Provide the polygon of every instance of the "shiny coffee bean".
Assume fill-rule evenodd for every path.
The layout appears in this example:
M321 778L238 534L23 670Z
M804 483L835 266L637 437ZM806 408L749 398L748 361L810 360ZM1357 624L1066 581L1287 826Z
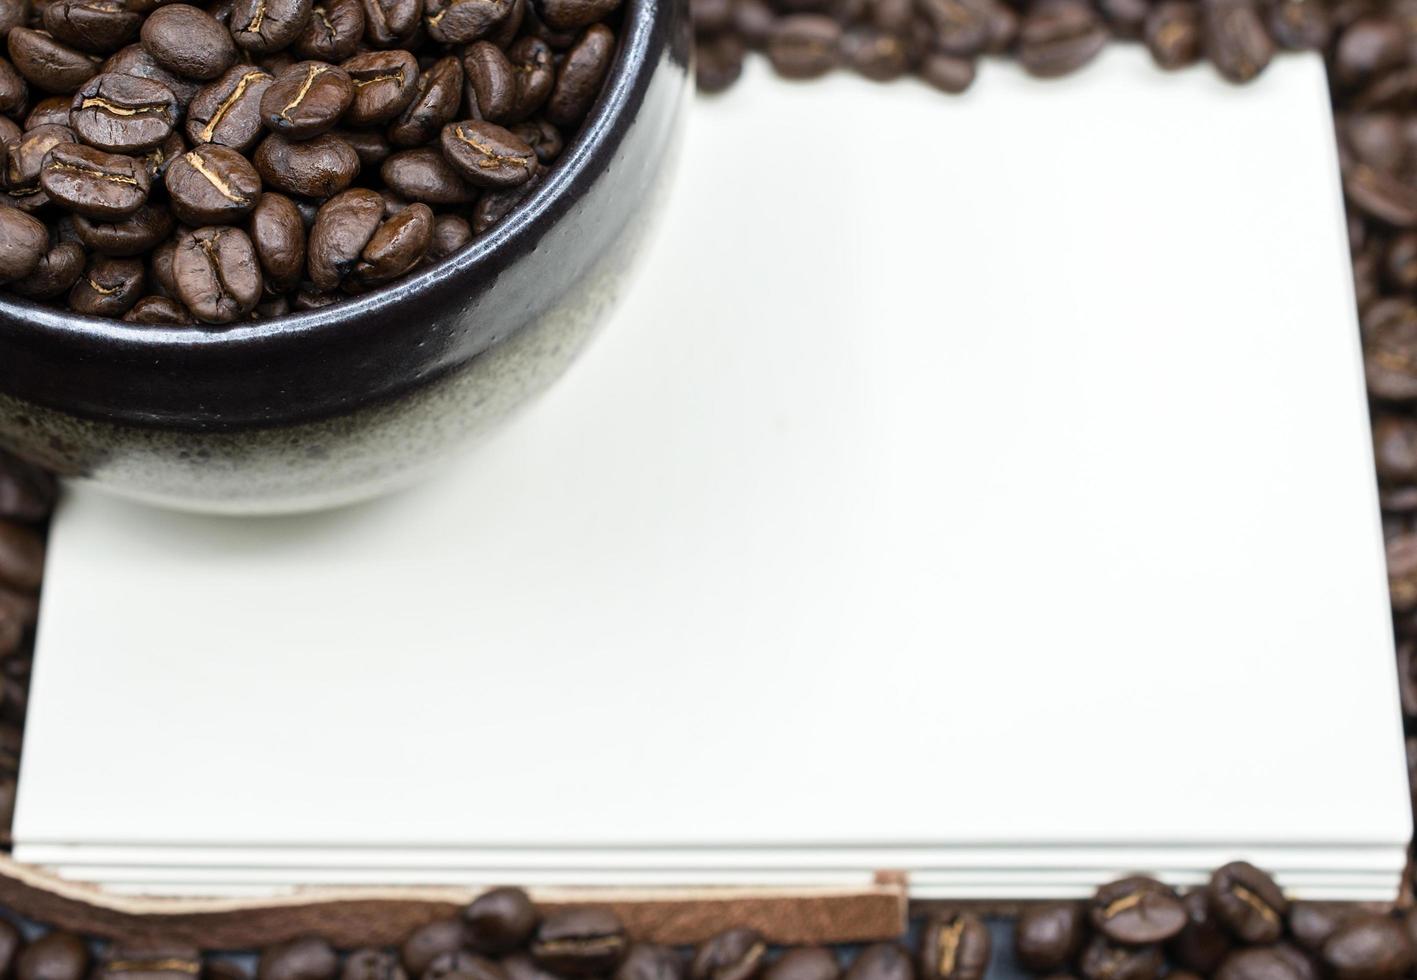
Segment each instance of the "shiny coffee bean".
M329 200L320 208L309 237L307 267L310 280L321 290L332 290L340 287L347 276L351 274L364 248L383 219L384 201L377 192L362 187L345 191Z
M398 194L408 200L434 205L451 205L472 203L477 197L477 188L467 182L438 149L426 147L396 152L385 163L379 172L385 183Z
M393 152L394 148L382 132L370 129L348 129L338 128L331 131L332 135L347 142L355 151L363 171L377 171Z
M352 951L346 958L341 971L340 980L409 980L397 956L386 950L369 948Z
M33 106L25 119L23 129L28 130L44 125L59 125L68 127L71 101L71 96L51 96L40 101Z
M919 69L922 79L936 89L951 94L958 94L967 90L972 84L976 76L976 66L974 60L935 53L930 53L922 60Z
M5 185L8 203L22 210L34 210L48 203L48 196L41 188L39 180L42 163L51 151L59 145L75 143L77 138L67 126L44 125L25 132L14 142L6 144L5 163Z
M931 36L931 47L941 53L959 57L971 58L983 53L989 39L989 24L981 7L966 0L925 0L919 5L933 29Z
M1335 80L1343 86L1356 87L1383 73L1402 66L1406 59L1408 41L1406 25L1397 17L1374 14L1359 18L1346 28L1338 38L1332 61L1332 69Z
M639 943L632 946L611 980L685 980L685 962L673 948L655 944ZM835 980L835 978L811 978L811 980ZM521 980L521 978L509 976L509 980Z
M177 327L193 324L192 316L182 304L168 297L148 296L140 300L122 318L124 322L144 325Z
M797 14L780 19L774 26L767 43L768 55L775 70L784 77L795 79L811 79L827 73L837 65L842 28L836 21L826 16L814 14Z
M374 287L391 281L404 275L423 260L431 244L434 225L433 211L425 205L413 202L392 216L386 216L364 247L353 270L353 277L362 287Z
M921 938L920 962L920 980L982 980L988 966L991 954L991 938L987 925L976 915L969 912L958 912L930 919Z
M579 30L606 18L620 6L620 0L536 0L536 11L539 18L548 26L555 30Z
M614 53L615 41L613 33L603 25L598 24L589 28L569 51L559 70L555 84L544 108L546 119L559 126L568 127L578 125L588 113L607 73Z
M1262 71L1273 57L1274 45L1266 29L1256 4L1251 0L1205 0L1202 4L1202 26L1203 44L1207 55L1223 76L1233 82L1248 82Z
M248 231L268 286L278 292L286 292L295 288L303 277L306 263L306 230L298 209L290 198L277 193L263 193L250 217ZM420 958L419 965L426 968L427 963Z
M49 251L49 235L43 224L32 216L12 208L0 208L0 281L7 282L27 277L34 273L41 260Z
M292 49L299 57L330 62L340 62L354 54L365 32L365 16L360 0L317 0L312 5L310 17L304 29L293 44Z
M764 980L840 980L841 969L836 956L831 950L823 947L796 947L787 950L763 972ZM677 980L677 978L665 978L665 980Z
M516 100L511 118L518 121L525 119L540 111L550 97L556 83L557 71L554 52L546 42L538 38L527 36L515 42L507 51L508 60L515 74Z
M104 62L101 67L101 72L131 75L161 83L171 90L181 106L185 108L192 100L200 87L199 82L174 74L163 67L139 44L133 44L121 49Z
M168 238L154 249L149 261L149 284L152 292L171 297L176 297L176 286L172 268L172 262L176 249L175 239Z
M1405 975L1412 965L1413 957L1408 937L1400 922L1387 914L1364 914L1339 925L1323 944L1321 954L1323 965L1334 980L1394 980Z
M7 43L10 60L15 68L29 84L44 92L60 94L72 93L98 72L99 60L93 56L64 45L45 32L23 28L15 28L8 34Z
M1287 919L1289 933L1300 946L1312 953L1318 953L1328 939L1340 926L1361 914L1359 909L1347 903L1303 901L1290 904ZM1401 674L1402 649L1399 645L1399 674ZM1417 712L1417 698L1412 702Z
M1156 64L1163 69L1174 70L1189 66L1199 60L1201 53L1201 21L1199 6L1191 0L1164 0L1155 6L1147 18L1143 32L1145 42Z
M468 103L474 118L500 124L512 121L519 108L517 73L503 51L487 41L479 41L470 45L462 61L462 66L468 94Z
M506 975L497 962L465 949L445 953L435 958L424 972L420 980L507 980ZM361 288L354 276L343 280L342 287L346 292L357 292Z
M390 48L408 43L419 27L423 12L423 0L362 0L365 17L365 41L376 48Z
M877 81L892 81L903 76L911 66L911 58L905 42L899 36L868 26L858 26L850 29L844 33L841 44L841 54L846 65L865 77Z
M459 251L471 242L472 234L471 226L466 219L457 215L441 214L436 216L427 256L431 260L441 260Z
M354 99L344 117L344 124L355 127L379 125L395 118L407 108L417 94L419 71L417 61L412 54L403 50L385 50L359 54L345 61L342 66L352 83Z
M463 77L461 62L457 57L442 57L419 76L417 93L410 103L388 129L389 140L398 147L413 147L425 145L437 137L442 128L456 118L462 97Z
M249 161L235 150L215 144L203 144L173 160L167 169L165 183L174 213L179 220L191 226L234 223L243 220L256 206L262 187L261 179Z
M1172 890L1160 882L1144 876L1134 876L1105 884L1097 892L1089 908L1090 921L1094 927L1113 942L1126 945L1141 945L1163 942L1176 936L1186 924L1187 916L1180 900Z
M253 159L257 171L270 188L291 194L320 199L332 196L348 187L360 172L360 161L354 149L345 141L326 133L305 141L290 141L276 134L270 135L258 146Z
M90 957L87 945L81 938L71 933L55 930L32 942L20 955L16 964L16 980L82 980L87 971Z
M263 133L260 105L263 96L275 79L264 70L248 65L238 65L230 69L217 80L203 87L191 101L185 123L185 133L192 144L214 143L244 153L254 146Z
M181 112L174 93L161 83L128 75L104 73L94 76L79 89L71 102L70 125L80 140L99 149L121 153L140 153L159 145L171 134Z
M468 947L488 955L501 955L524 946L533 934L539 921L539 916L529 896L524 890L516 888L496 888L482 894L463 910L461 917Z
M1122 946L1111 943L1105 936L1095 935L1085 945L1078 962L1079 970L1084 980L1157 980L1163 968L1164 960L1159 947L1153 945L1141 946Z
M1108 37L1107 28L1084 0L1038 0L1021 22L1017 55L1022 66L1033 75L1046 78L1057 77L1072 73L1092 61L1101 50Z
M490 190L483 193L478 198L472 212L472 224L474 235L481 235L502 221L525 200L536 187L543 172L539 168L530 181L518 186L499 190Z
M467 936L462 920L450 918L437 920L420 927L408 935L401 948L402 963L410 976L421 977L435 959L444 954L463 949L467 944ZM367 196L357 192L352 199L340 208L363 207ZM304 231L301 232L301 255L305 253ZM336 286L342 275L334 280ZM371 223L369 235L375 226Z
M440 135L440 144L444 157L463 178L476 186L496 189L517 186L531 178L537 157L531 147L507 130L492 123L467 120L446 126Z
M327 131L335 126L353 102L355 91L350 76L338 66L315 61L299 62L279 75L263 94L260 105L263 123L275 133L290 140L304 140Z
M235 44L241 49L254 55L263 55L284 49L293 43L305 29L312 15L312 0L235 0L232 7L229 29Z
M1019 963L1034 973L1044 973L1064 969L1073 960L1081 946L1085 934L1086 922L1082 904L1074 902L1055 902L1024 907L1020 912L1014 926L1015 956Z
M9 284L10 289L22 296L37 299L51 299L67 293L84 270L87 260L83 246L76 242L62 242L55 245L44 254L33 271ZM6 234L3 225L7 220L5 213L24 214L12 209L2 209L0 213L0 234ZM0 243L0 278L5 267L5 246ZM4 482L0 479L0 496L4 491Z
M152 941L123 941L109 948L92 980L193 980L202 974L202 962L200 952L194 947L183 944ZM128 322L163 322L152 302L177 307L178 322L191 322L185 311L170 300L154 297L146 297L123 317ZM145 312L137 315L148 319L134 319L134 313L147 304ZM171 315L173 311L164 310L163 316Z
M1252 945L1270 944L1278 941L1283 934L1288 904L1282 892L1268 874L1246 862L1232 862L1214 872L1207 889L1211 907L1219 923L1241 942Z
M229 226L210 226L183 234L179 237L173 259L173 273L178 298L197 319L210 324L227 324L246 316L254 309L262 294L262 279L255 251L249 238L241 229Z
M690 965L689 975L692 980L750 980L760 972L764 964L767 946L761 935L755 930L740 927L726 930L715 935L699 946Z
M161 182L171 161L186 151L187 146L180 134L174 132L160 145L140 155L139 159L153 184Z
M79 214L73 214L73 226L78 237L85 247L97 253L114 256L138 256L146 254L172 233L175 223L170 210L165 206L146 203L134 213L118 221L108 222L92 219Z
M85 271L75 282L68 295L68 302L71 309L81 314L108 317L121 317L142 297L145 278L144 265L137 259L99 256L94 258ZM36 975L30 980L54 980L46 975ZM73 975L73 980L80 980L83 973ZM32 945L27 953L35 949Z
M425 25L429 35L434 41L445 44L467 44L490 35L511 12L513 7L511 0L425 0Z
M914 980L915 973L909 954L897 944L884 942L870 945L861 950L844 974L844 980Z
M43 23L46 30L56 39L77 49L95 54L110 54L137 38L143 17L120 0L52 0L43 10Z
M1167 946L1170 955L1181 966L1205 976L1213 974L1231 951L1232 945L1229 937L1216 918L1206 888L1187 892L1182 898L1182 904L1187 914L1187 923Z
M71 212L102 220L120 219L135 212L147 201L151 181L141 163L130 156L108 153L82 144L60 143L48 153L40 170L40 185L49 198Z
M573 908L550 915L540 923L530 946L531 955L543 968L565 976L582 977L604 974L614 970L626 952L627 942L622 924L612 911L600 908Z
M149 15L142 25L140 36L143 47L161 66L182 77L203 81L216 79L236 61L237 50L227 29L208 13L196 7L180 3L171 3L158 8Z
M557 128L544 120L537 119L510 127L513 134L530 146L541 164L548 165L558 157L564 148L564 139Z
M339 970L338 956L328 942L318 937L305 937L267 947L261 954L257 970L258 980L334 980ZM186 244L190 248L195 241L195 236L188 235Z

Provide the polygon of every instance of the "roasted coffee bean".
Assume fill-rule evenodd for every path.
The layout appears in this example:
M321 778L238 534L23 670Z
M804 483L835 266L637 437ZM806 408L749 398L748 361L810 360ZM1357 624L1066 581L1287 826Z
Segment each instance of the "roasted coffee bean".
M467 943L474 950L490 955L500 955L524 946L531 937L540 919L527 892L517 888L498 888L483 893L463 910L461 918Z
M1271 36L1278 45L1289 50L1312 50L1321 51L1327 48L1330 36L1328 13L1318 0L1274 0L1268 11L1267 27Z
M499 47L505 49L509 47L523 31L523 25L526 24L529 33L532 20L529 0L511 0L511 4L506 14L485 38Z
M421 977L435 959L443 954L456 951L465 947L468 939L461 919L451 919L436 920L413 931L406 939L401 948L402 963L410 976ZM366 195L361 192L355 192L349 203L340 205L341 208L362 208L369 206ZM304 234L302 230L300 250L303 258L305 251ZM332 288L339 283L337 277L334 283L323 288ZM288 221L288 216L281 218L282 222ZM371 236L374 225L368 227ZM331 203L340 199L336 197L331 199ZM362 249L363 241L357 246Z
M478 199L473 209L473 230L475 235L481 235L502 221L529 196L536 186L543 172L538 168L531 180L519 186L498 190L485 191Z
M1319 953L1323 945L1339 926L1361 914L1357 908L1346 903L1305 901L1290 903L1287 919L1289 932L1300 946L1313 953ZM1402 648L1400 644L1399 649L1399 672L1401 676ZM1413 698L1413 711L1417 714L1417 697ZM1404 711L1408 710L1404 699ZM1417 696L1417 689L1412 692ZM1412 647L1408 644L1409 653Z
M293 49L300 57L331 62L342 61L354 54L365 32L365 17L360 0L326 0L312 3L311 16L304 29L293 44Z
M1219 923L1240 941L1252 945L1270 944L1278 941L1283 934L1288 905L1284 895L1268 874L1246 862L1232 862L1215 871L1210 880L1208 891L1210 904Z
M1384 254L1383 268L1384 276L1389 285L1400 291L1409 291L1417 287L1417 232L1407 232L1396 236L1387 244Z
M96 54L110 54L137 38L142 19L141 15L127 7L121 0L53 0L45 6L43 13L43 26L54 38L77 49Z
M312 15L312 0L234 0L229 27L234 43L243 50L256 55L268 54L285 48L293 43L306 27Z
M299 62L279 75L265 91L261 100L260 109L263 122L272 132L292 140L304 140L327 131L335 126L354 100L354 86L348 74L338 66L315 61Z
M241 229L229 226L209 226L179 236L173 258L173 272L177 297L198 320L211 324L228 324L249 314L261 298L263 285L258 261L249 237ZM289 980L304 980L303 974L289 974ZM308 967L320 965L312 954Z
M511 127L511 131L533 149L540 164L549 165L558 157L564 148L564 140L559 130L547 121L538 119Z
M421 980L507 980L506 975L498 964L492 960L467 950L463 949L444 953L434 959L423 973ZM345 292L358 291L358 282L352 277L344 279L342 284Z
M302 311L322 309L341 302L343 298L340 294L317 290L312 284L303 284L291 304L291 308L296 311Z
M1080 948L1085 934L1085 918L1082 904L1074 902L1056 902L1024 907L1020 912L1014 926L1015 956L1019 963L1034 973L1044 973L1064 969L1073 960Z
M417 60L408 52L401 49L361 53L345 61L342 66L353 84L353 101L344 117L345 124L352 126L370 126L382 124L395 118L407 108L417 93L419 72Z
M455 57L443 57L419 75L417 94L388 131L389 140L396 146L412 147L425 145L437 137L443 126L456 118L462 96L463 76L460 60Z
M340 980L409 980L397 956L383 949L366 948L351 952L346 958L341 971ZM291 288L299 282L297 277Z
M161 144L172 132L180 113L180 108L171 90L158 82L127 75L105 73L93 77L80 88L71 102L70 125L80 140L94 147L112 152L127 153L143 152Z
M8 61L0 58L0 113L19 114L28 104L28 86L24 79Z
M1374 14L1360 18L1347 27L1338 38L1332 61L1332 68L1335 80L1343 86L1356 87L1389 70L1401 67L1406 59L1408 41L1406 28L1399 18Z
M161 182L171 161L186 151L187 146L180 134L174 132L163 143L141 155L139 159L153 184Z
M121 318L126 322L138 324L158 326L181 326L190 325L193 321L191 315L181 303L167 297L149 296L140 300ZM167 977L173 974L162 974Z
M0 0L0 36L7 35L10 30L18 26L23 26L29 18L31 12L28 0Z
M444 156L463 178L476 186L490 188L505 188L519 185L531 178L537 157L531 147L507 130L492 123L466 120L445 127L440 137L440 145Z
M48 250L31 273L9 284L11 290L22 296L38 299L51 299L67 293L84 270L87 258L82 245L75 242L60 242ZM6 491L4 480L0 477L0 501ZM0 213L0 222L6 221L3 215L13 209L2 209ZM4 513L4 507L0 504L0 513ZM4 253L0 252L0 261Z
M654 944L639 943L632 946L613 976L613 980L685 980L684 960L671 947ZM800 978L802 980L836 980L835 976L825 977ZM511 976L508 980L521 980Z
M922 980L982 980L989 963L991 952L991 938L987 925L976 915L969 912L958 912L934 918L928 922L921 941L920 974Z
M1398 401L1417 399L1417 307L1406 300L1393 298L1378 301L1364 311L1361 318L1365 369L1369 392L1373 397Z
M1256 77L1268 64L1274 55L1274 45L1253 0L1202 0L1202 31L1204 51L1223 76L1233 82L1244 82Z
M1084 980L1156 980L1160 976L1164 961L1159 947L1153 945L1141 946L1116 946L1103 935L1095 935L1086 943L1078 962L1079 969Z
M933 27L933 32L930 39L933 50L957 57L974 57L984 52L989 40L989 24L980 6L967 0L922 0L919 6Z
M508 59L516 75L516 100L512 118L519 121L527 118L539 111L545 104L556 84L557 74L554 53L548 44L541 39L527 36L519 40L508 49Z
M1191 0L1163 0L1149 14L1144 27L1144 40L1156 64L1164 69L1175 70L1188 66L1199 60L1201 53L1201 21L1199 6Z
M290 141L276 134L270 135L259 145L253 158L256 169L267 185L276 190L312 198L327 198L347 188L360 171L359 159L353 148L345 141L327 133L305 141Z
M513 7L511 0L425 0L426 28L430 37L435 41L445 44L465 44L489 36L511 12Z
M321 938L312 936L293 940L269 947L261 953L257 970L258 980L334 980L339 970L338 956L328 942ZM185 236L189 253L196 236ZM232 229L215 229L227 232Z
M615 969L626 951L627 943L622 924L614 913L606 909L583 907L554 913L541 922L531 943L530 951L537 963L550 971L567 976L581 977L605 974Z
M720 932L699 946L691 962L689 974L691 980L750 980L759 973L764 964L767 946L761 935L755 930L739 927Z
M1231 951L1231 942L1214 915L1206 889L1196 889L1182 896L1182 904L1187 914L1187 923L1168 945L1169 954L1178 963L1189 970L1208 976L1214 973Z
M42 163L52 149L60 145L75 143L77 138L66 126L44 125L25 132L14 142L6 145L5 187L10 204L23 210L33 210L49 202L48 197L40 187L39 180Z
M81 144L61 143L48 152L40 171L39 184L49 198L70 211L101 220L120 219L135 212L146 202L150 188L150 178L140 162L129 156L109 153Z
M146 18L140 31L141 44L159 65L180 76L201 81L212 80L224 73L236 60L236 48L227 29L208 13L196 7L180 3L173 3L158 8Z
M1335 980L1396 980L1407 973L1412 964L1412 952L1406 932L1397 920L1386 914L1365 914L1339 925L1323 944L1321 954L1324 966Z
M1133 876L1109 883L1098 890L1089 908L1090 921L1095 928L1112 941L1124 945L1141 945L1163 942L1176 936L1186 924L1187 916L1180 900L1172 890L1160 882L1144 876Z
M34 273L40 262L49 250L49 236L43 224L28 214L12 208L0 208L0 281L10 281L27 277Z
M307 267L310 280L321 290L337 289L352 271L362 252L383 219L384 203L378 192L356 187L333 197L320 208L309 237ZM429 971L426 967L421 973L426 976Z
M331 131L332 135L348 143L354 150L359 160L362 171L377 171L383 162L394 152L394 148L381 131L368 129L348 129L338 128Z
M1084 0L1038 0L1021 22L1018 46L1018 57L1022 66L1033 75L1046 78L1057 77L1072 73L1090 62L1100 52L1108 37L1107 29Z
M202 88L192 100L188 110L185 125L186 135L193 145L213 143L244 153L254 145L263 133L260 105L263 96L274 80L269 73L249 65L236 65L217 80Z
M126 312L142 297L145 278L144 265L137 259L97 256L69 290L68 303L75 312L94 316L119 317ZM81 980L82 974L76 974L73 980ZM33 980L47 980L36 976Z
M44 92L66 94L74 92L87 80L98 73L99 59L60 43L46 32L17 27L8 34L7 43L10 59L15 69L33 86Z
M439 260L447 257L462 249L471 241L472 235L471 226L466 219L456 215L442 214L436 216L427 257L431 260Z
M154 249L150 261L150 286L155 293L171 297L176 297L176 285L172 267L176 249L175 239L169 238Z
M588 29L567 54L559 70L555 84L544 108L545 117L556 125L566 127L578 125L588 113L599 91L613 57L615 41L613 33L603 25L597 24Z
M837 958L831 950L821 947L798 947L787 950L763 972L764 980L840 980L841 970ZM620 978L615 980L636 980L636 978ZM678 980L673 977L666 977L662 980ZM652 977L645 977L644 980L657 980Z
M539 18L548 26L555 30L579 30L604 19L614 12L619 6L621 0L536 0L536 11Z
M1386 542L1386 560L1390 603L1394 612L1405 613L1417 608L1417 534L1403 533L1390 537Z
M56 930L34 941L20 954L16 967L16 980L82 980L87 972L89 961L88 947L81 938L71 933Z
M1349 202L1368 216L1399 228L1417 228L1417 190L1400 178L1362 162L1349 162L1343 167L1344 187Z
M914 980L915 972L909 955L896 943L876 943L862 949L845 973L844 980Z
M196 948L182 944L157 942L121 942L109 948L92 980L192 980L202 973L202 962L200 953ZM177 306L170 300L150 297L140 301L123 318L129 322L164 322L160 319L134 320L133 316L145 303L149 304L143 316L151 317L157 314L150 301ZM179 315L189 322L186 312L178 307Z
M461 174L451 165L439 150L425 147L394 153L379 171L385 183L399 195L409 200L434 205L451 205L471 203L477 198L477 189L462 178Z
M892 81L903 76L911 67L911 59L904 42L900 37L869 26L856 26L844 33L841 44L841 55L846 64L864 77L877 81Z
M1311 965L1306 964L1301 953L1294 948L1280 945L1241 948L1228 955L1215 975L1216 980L1316 980Z
M234 223L243 220L256 206L262 187L261 179L249 161L235 150L215 144L203 144L173 160L167 169L165 183L174 213L179 220L191 226Z
M468 104L475 118L498 124L509 122L518 115L519 97L516 72L504 52L489 42L479 41L470 45L463 59L462 64L468 95Z
M383 220L364 247L353 270L354 279L362 286L373 287L393 280L404 275L423 260L431 244L434 224L433 212L425 204L413 203Z
M304 274L306 259L306 230L298 210L290 199L280 194L268 192L261 196L251 216L248 229L268 286L279 293L296 288ZM425 957L418 960L420 966L426 968Z
M734 0L731 18L732 29L752 50L761 50L766 46L776 21L776 14L766 0ZM913 13L913 1L907 5Z
M1116 36L1128 39L1135 39L1141 36L1144 22L1151 8L1151 0L1097 0L1098 9Z
M768 38L767 53L776 72L786 78L805 79L818 77L832 70L837 65L842 28L836 21L826 16L814 14L798 14L779 19Z
M362 0L365 18L365 41L377 48L389 48L407 43L418 29L423 12L423 0Z
M51 96L40 101L33 106L25 119L23 129L28 130L44 125L59 125L67 127L69 123L69 116L72 96Z
M133 44L121 49L101 65L101 72L132 75L161 83L171 90L181 106L185 108L193 99L200 87L200 83L174 74L163 67L139 44Z
M147 202L132 215L115 222L96 221L79 214L73 215L73 226L80 241L92 251L111 256L137 256L146 254L172 233L175 223L169 208Z
M941 91L952 94L962 93L971 86L976 76L976 66L973 60L935 53L931 53L924 58L920 66L920 74L927 83Z

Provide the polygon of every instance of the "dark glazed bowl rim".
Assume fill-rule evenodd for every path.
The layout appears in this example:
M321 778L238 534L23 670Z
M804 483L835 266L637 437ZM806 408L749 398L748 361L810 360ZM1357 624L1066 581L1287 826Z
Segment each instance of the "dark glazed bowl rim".
M580 130L537 188L486 234L451 257L370 293L349 297L333 306L225 327L199 324L177 328L143 325L65 311L0 292L0 339L43 344L51 342L71 351L101 350L107 355L202 357L257 351L268 352L313 340L338 342L337 335L351 323L404 313L418 314L411 304L427 289L449 279L472 277L484 266L494 276L499 256L523 243L530 247L557 218L555 204L610 161L616 137L627 124L620 116L637 104L655 69L655 24L669 9L661 0L625 0L616 54L600 94Z

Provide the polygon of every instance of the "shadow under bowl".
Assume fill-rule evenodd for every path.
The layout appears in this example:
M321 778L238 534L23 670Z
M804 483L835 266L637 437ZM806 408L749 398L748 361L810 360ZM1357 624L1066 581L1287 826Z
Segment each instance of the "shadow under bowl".
M380 290L327 308L219 329L152 327L82 316L0 294L0 445L61 475L159 505L222 513L278 513L325 508L373 496L411 482L460 446L487 433L565 370L612 307L668 183L688 87L690 36L687 0L625 0L618 52L590 117L538 188L495 228L452 257Z

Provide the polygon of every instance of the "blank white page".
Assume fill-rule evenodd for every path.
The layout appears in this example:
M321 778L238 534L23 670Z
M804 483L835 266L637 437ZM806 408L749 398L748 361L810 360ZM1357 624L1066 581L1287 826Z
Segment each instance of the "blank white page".
M1078 77L1048 85L992 63L968 96L952 100L910 82L883 88L845 75L809 85L780 84L756 63L729 96L695 103L680 178L661 233L615 320L551 393L438 480L367 506L302 519L228 520L165 514L82 490L69 493L54 526L15 833L26 844L857 847L1127 843L1388 847L1399 862L1410 819L1366 412L1328 99L1318 59L1282 57L1255 86L1233 89L1205 69L1165 76L1139 50L1116 48Z

